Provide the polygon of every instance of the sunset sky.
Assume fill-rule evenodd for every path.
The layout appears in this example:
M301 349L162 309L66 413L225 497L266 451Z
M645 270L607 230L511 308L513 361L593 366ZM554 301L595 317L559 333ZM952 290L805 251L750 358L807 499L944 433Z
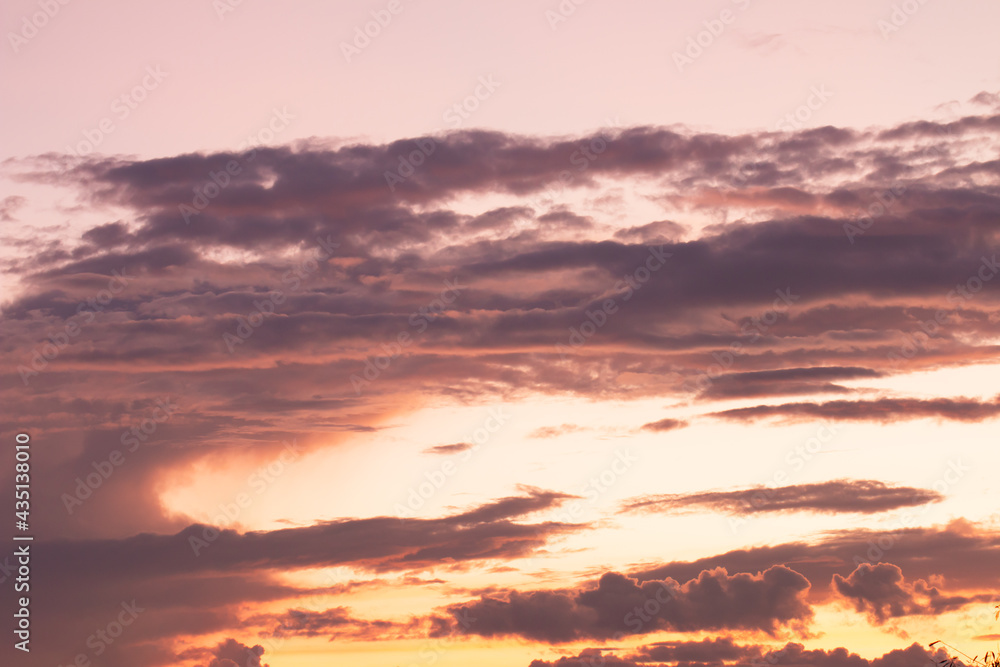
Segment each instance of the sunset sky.
M927 646L940 639L973 657L1000 647L1000 487L1000 263L1000 5L994 1L593 0L262 2L258 0L179 0L175 2L12 0L2 7L4 88L0 175L3 496L14 513L14 436L31 434L31 653L14 649L15 542L0 553L5 665L76 667L932 667L953 652Z

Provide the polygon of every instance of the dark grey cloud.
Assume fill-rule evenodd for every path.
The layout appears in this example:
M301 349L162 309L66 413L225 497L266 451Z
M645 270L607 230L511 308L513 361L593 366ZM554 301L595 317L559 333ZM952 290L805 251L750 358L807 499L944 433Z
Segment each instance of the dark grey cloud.
M938 588L921 579L906 583L900 567L891 563L881 562L875 565L861 563L847 578L835 573L833 577L833 585L837 593L853 603L856 611L866 613L873 623L881 625L891 618L912 615L938 615L961 608L975 602L987 603L993 599L993 594L983 594L968 596L943 594Z
M724 569L704 570L697 577L680 583L672 579L640 582L619 573L608 572L598 580L573 589L522 591L515 590L499 591L472 602L448 606L448 611L457 619L450 631L493 637L515 636L530 640L557 643L591 639L619 639L625 636L667 630L686 632L705 630L748 630L774 635L783 628L805 633L813 612L804 599L810 584L802 575L783 566L774 566L756 574L742 573L729 574Z
M726 374L714 379L701 393L703 398L723 399L821 393L849 393L849 389L831 382L835 380L847 380L882 377L884 373L870 368L854 367L817 367L815 368L794 368Z

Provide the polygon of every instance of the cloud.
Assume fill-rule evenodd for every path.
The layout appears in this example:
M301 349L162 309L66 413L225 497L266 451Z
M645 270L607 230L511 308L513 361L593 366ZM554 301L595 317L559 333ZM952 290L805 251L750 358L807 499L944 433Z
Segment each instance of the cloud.
M840 400L823 403L789 403L777 405L764 405L726 410L708 414L714 417L730 420L749 421L767 418L780 418L786 421L809 421L814 419L856 421L872 421L884 423L926 418L933 418L956 421L977 422L994 418L1000 414L1000 398L986 401L964 398L913 399L907 398L883 398L885 399L852 401Z
M0 222L9 222L16 221L14 214L27 203L27 198L20 196L6 196L0 203Z
M755 572L779 563L800 573L810 582L809 597L812 603L824 603L839 596L831 584L834 575L848 576L862 565L889 560L912 578L927 581L946 580L953 589L974 592L977 596L994 590L989 584L1000 550L1000 534L984 526L957 519L946 526L906 528L899 525L890 531L882 530L849 529L825 532L809 542L788 542L767 546L748 547L690 561L677 561L645 568L628 573L639 581L657 581L668 577L680 580L696 576L706 569L725 568L731 572ZM954 553L963 553L963 559L954 559Z
M424 453L444 455L449 455L466 451L472 448L473 444L464 442L462 443L458 443L434 446L424 450Z
M640 428L643 430L658 432L663 432L680 429L684 428L688 426L688 422L682 420L670 418L665 418L657 421L645 424Z
M719 637L694 641L675 641L659 642L640 647L631 657L640 662L719 664L723 662L729 663L760 656L761 648L754 645L738 645L730 637Z
M304 609L290 609L282 614L260 615L249 618L244 623L265 627L269 634L276 637L308 637L327 636L330 640L341 639L353 641L370 641L426 637L426 630L417 618L406 623L384 620L368 620L355 617L347 607L337 607L320 611Z
M261 658L265 649L259 645L250 647L232 638L228 638L217 646L212 652L214 658L207 667L268 667L267 664L262 663Z
M662 513L682 511L689 509L736 514L799 512L830 513L855 513L870 514L942 501L945 497L938 492L910 487L889 486L882 482L873 480L834 480L827 482L776 487L757 486L739 490L644 496L626 501L621 508L623 512L649 512Z
M573 424L563 424L559 426L540 427L529 433L527 437L532 438L540 438L545 439L582 431L586 428Z
M882 377L885 373L871 369L858 367L818 367L814 368L798 368L726 374L714 379L700 394L702 398L723 399L819 393L846 393L850 390L842 386L831 383L830 380L838 380Z
M803 598L810 585L803 576L783 566L777 565L757 574L741 573L730 575L722 568L702 571L697 577L680 584L673 579L638 581L618 573L608 571L598 580L574 589L542 590L524 592L515 590L500 591L472 602L448 606L449 613L458 620L471 619L464 627L464 632L486 637L515 636L536 641L558 643L590 639L607 639L666 630L682 632L725 629L755 631L775 636L781 628L804 633L813 612Z
M936 587L921 579L906 584L900 567L891 563L881 562L875 565L862 563L846 578L837 574L833 575L833 585L838 594L851 601L857 611L866 613L874 624L882 625L890 618L912 615L939 615L962 607L973 602L988 602L994 598L989 594L969 596L946 596Z
M260 148L233 181L187 224L179 208L236 154L209 152L156 158L44 156L6 163L23 179L59 187L102 221L58 239L23 239L4 269L21 286L4 305L3 431L9 435L29 423L40 425L31 437L60 445L33 461L33 471L55 491L33 498L33 518L51 537L37 544L38 575L69 598L32 600L70 642L85 642L91 619L110 617L123 599L150 599L150 608L122 647L237 628L239 603L288 601L303 593L268 573L335 564L366 572L410 571L518 559L581 527L527 520L564 499L554 491L501 499L440 519L349 518L305 527L243 533L225 530L196 558L190 545L206 531L163 504L164 490L198 465L212 471L268 465L284 440L296 439L308 451L340 446L356 433L371 433L440 398L474 404L539 395L621 400L667 397L701 403L727 398L846 392L845 382L978 363L996 358L998 281L981 277L992 264L1000 202L996 162L980 159L1000 129L986 95L982 112L947 123L920 121L872 131L828 127L785 133L712 134L679 128L635 127L604 133L607 149L567 186L567 201L592 199L627 186L663 210L647 216L612 197L599 206L549 205L535 197L560 184L580 143L597 137L535 137L479 130L440 135L434 155L392 194L384 178L420 136L386 143L312 141ZM568 626L545 629L553 636L589 637L608 632L614 595L637 599L646 581L684 581L692 601L712 588L780 591L788 605L735 618L722 609L718 622L764 633L805 620L795 600L833 595L828 583L868 554L877 532L846 531L803 542L748 548L686 562L662 563L578 590L503 592L490 604L498 632L515 625L509 606L569 608ZM977 591L997 561L997 538L986 528L951 527L898 530L890 556L909 576L925 581L940 573L959 591ZM975 422L996 416L997 403L972 399L884 399L754 406L713 415L734 420L831 418L885 421L924 416ZM61 498L121 448L122 431L142 422L162 397L183 407L72 516ZM555 346L611 298L618 307L599 330L564 360ZM650 256L649 244L671 257L637 289L631 285ZM680 604L661 623L698 628L709 622ZM391 355L372 387L358 393L349 379ZM464 286L455 301L430 312L448 280ZM124 290L103 298L114 271L130 276ZM872 205L890 205L859 233L852 231ZM789 307L774 311L776 289L796 294ZM5 200L2 216L15 217L22 200ZM457 443L429 448L436 455L457 452ZM231 351L223 337L249 331ZM646 425L649 431L681 425L667 420ZM716 225L682 225L709 215ZM394 351L401 332L413 343ZM816 503L841 502L819 493ZM302 623L337 622L335 615Z
M552 661L534 660L529 667L592 667L596 664L617 667L665 667L669 664L687 667L758 667L762 665L808 665L812 667L895 667L936 665L948 657L940 648L932 653L915 643L904 649L894 649L870 661L841 647L830 650L820 649L807 650L802 644L790 643L776 649L761 645L738 645L728 638L708 639L698 642L663 642L642 646L633 653L620 657L613 654L621 649L592 648L581 651L577 656L560 658Z
M32 546L32 569L48 585L32 595L32 612L60 630L61 640L39 648L38 653L59 662L58 652L84 647L96 624L116 619L123 601L135 603L144 610L116 644L110 666L136 664L135 652L148 645L168 652L173 639L244 630L243 610L262 604L275 605L305 598L344 594L344 587L300 587L287 582L284 575L297 570L339 566L363 573L396 572L410 574L430 569L466 569L476 562L505 562L534 554L559 536L587 527L550 522L528 523L523 520L531 515L554 507L570 496L537 490L522 495L499 499L451 516L434 519L405 519L382 517L333 521L305 527L241 533L195 525L173 535L142 534L122 539L36 541ZM327 626L332 630L341 615L333 612L321 617L287 615L258 621L291 634ZM396 625L351 619L354 629L374 633ZM421 586L428 582L404 579L402 585Z

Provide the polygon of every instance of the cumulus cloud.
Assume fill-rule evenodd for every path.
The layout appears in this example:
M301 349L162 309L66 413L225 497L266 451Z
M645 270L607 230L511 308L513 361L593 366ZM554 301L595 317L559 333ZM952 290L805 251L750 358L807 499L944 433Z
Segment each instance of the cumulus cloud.
M833 575L833 585L837 593L853 603L856 611L866 613L874 623L883 624L890 618L912 615L937 615L963 607L973 602L989 602L993 597L989 594L967 596L943 594L938 588L921 579L910 582L905 581L900 567L891 563L881 562L875 565L863 562L846 578L838 574Z
M618 667L665 667L669 665L682 665L686 667L760 667L777 664L808 665L815 667L903 667L907 665L937 665L948 656L940 649L931 652L916 643L904 649L895 649L869 661L842 647L831 650L805 648L802 644L788 643L779 649L760 645L737 645L729 637L692 642L662 642L643 646L631 653L621 656L616 655L621 649L589 648L574 656L565 656L552 661L533 660L528 667L592 667L596 664Z
M260 644L250 647L232 638L228 638L217 646L212 652L214 657L207 667L270 667L261 660L265 650Z
M783 628L805 633L813 612L804 598L810 584L802 575L783 566L777 565L756 574L742 573L730 574L721 568L703 571L696 577L681 584L672 579L639 581L619 573L607 572L598 580L573 589L523 591L511 590L494 593L477 601L449 606L448 611L463 625L462 632L488 637L516 636L537 641L556 643L590 639L607 639L666 630L686 632L702 630L749 630L775 635ZM450 631L459 632L457 623Z

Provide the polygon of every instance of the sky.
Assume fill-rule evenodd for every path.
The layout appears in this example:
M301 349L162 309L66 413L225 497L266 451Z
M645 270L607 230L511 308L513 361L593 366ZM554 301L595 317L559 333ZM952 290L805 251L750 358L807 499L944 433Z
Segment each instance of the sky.
M3 495L26 520L0 552L5 624L4 664L46 667L465 667L931 667L952 656L967 664L1000 645L998 422L1000 178L1000 5L986 0L808 3L785 0L512 0L503 4L424 0L267 3L251 0L184 0L168 3L9 1L0 12L4 33L0 179Z

